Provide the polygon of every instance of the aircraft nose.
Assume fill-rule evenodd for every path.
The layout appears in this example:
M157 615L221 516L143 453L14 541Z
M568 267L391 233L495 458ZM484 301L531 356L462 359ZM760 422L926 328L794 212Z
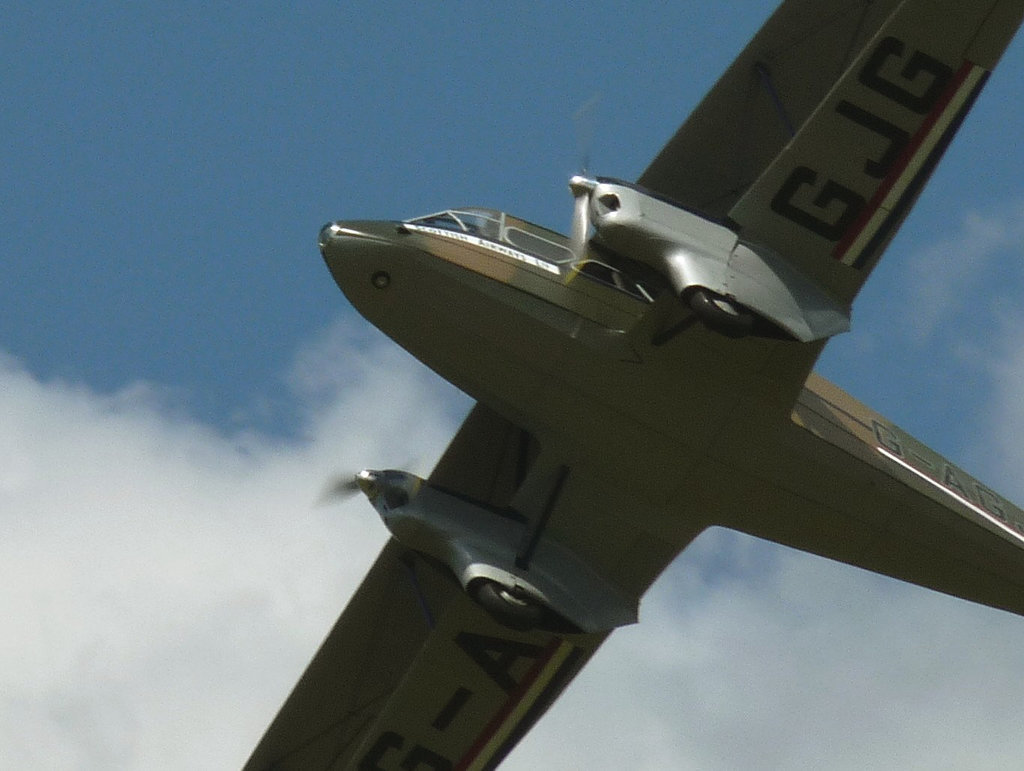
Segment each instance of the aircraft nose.
M321 228L318 238L321 254L336 283L351 303L365 316L375 323L379 323L376 315L380 310L381 300L392 293L385 293L392 285L396 270L408 262L407 257L416 253L405 241L406 236L398 223L387 221L352 220L330 222Z
M378 476L378 472L365 469L356 474L355 481L358 487L371 502L375 499L379 491Z
M336 241L340 241L346 234L346 228L339 223L333 221L324 225L319 232L318 243L321 252L326 260L329 256L329 252Z
M318 236L318 244L322 257L341 287L344 288L343 277L357 269L357 265L366 254L378 245L378 238L352 223L332 221L322 227Z
M323 226L319 232L318 243L321 252L328 264L339 258L342 252L350 252L391 245L394 234L394 227L389 223L370 221L332 221Z
M325 246L329 241L336 229L336 223L331 222L324 225L319 232L318 241L318 245L322 251L325 247Z

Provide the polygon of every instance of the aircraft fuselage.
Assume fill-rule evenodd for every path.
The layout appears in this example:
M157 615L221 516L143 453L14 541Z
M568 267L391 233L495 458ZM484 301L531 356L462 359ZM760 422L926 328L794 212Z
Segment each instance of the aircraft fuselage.
M651 534L673 555L710 523L706 512L723 508L714 497L734 472L710 460L717 450L727 454L735 442L766 446L777 442L776 432L791 429L790 411L821 345L758 338L730 339L705 328L670 291L657 296L600 261L600 254L588 254L589 267L567 259L559 264L500 240L483 239L468 232L415 224L355 221L330 223L321 231L320 248L336 282L358 311L382 331L447 380L535 435L543 448L612 480L622 495L622 511L634 511L642 500L649 511L627 524Z

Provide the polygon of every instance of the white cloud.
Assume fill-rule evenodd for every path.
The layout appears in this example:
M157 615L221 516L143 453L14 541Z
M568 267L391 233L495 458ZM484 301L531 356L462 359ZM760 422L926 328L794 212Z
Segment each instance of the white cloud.
M986 385L971 452L993 473L994 481L1009 498L1019 503L1024 502L1024 479L1019 472L1024 466L1024 400L1024 315L1016 310L1000 315L994 327L991 342L978 356Z
M993 272L1005 281L1007 266L1017 267L1024 242L1024 200L1008 202L988 212L967 211L955 230L908 255L901 280L908 288L904 306L888 309L894 314L909 321L905 328L917 342L923 342L934 334L939 326L953 319L966 320L968 324L977 324L998 311L1000 298L1005 288L993 282ZM1002 259L1012 253L1018 257L1012 260ZM1019 281L1019 272L1013 277Z
M639 626L617 632L551 714L508 762L507 768L766 769L1018 768L1024 746L1014 724L1024 694L1016 672L1024 662L1019 642L1024 632L1022 620L728 533L705 534L651 591ZM741 579L714 586L694 579L694 560L739 538L750 548L773 551L772 568L758 582Z
M285 441L253 433L226 436L185 417L158 387L138 385L109 396L67 383L40 382L9 359L0 364L0 619L0 764L14 768L236 768L244 761L384 541L384 530L362 499L330 507L314 506L326 479L343 469L411 463L424 473L451 436L459 410L467 404L392 346L334 326L297 356L290 382L308 414L301 440ZM1024 693L1018 673L1024 664L1024 621L720 531L704 534L658 583L643 604L641 624L615 633L574 685L507 761L505 768L666 769L803 768L1016 768L1024 750L1017 724Z
M289 444L256 435L225 437L170 410L157 389L137 385L107 396L65 383L40 383L10 360L2 361L0 380L0 593L0 755L6 768L231 768L243 761L384 541L384 529L364 501L329 507L314 506L327 480L337 472L437 456L452 433L452 395L394 346L350 339L335 329L303 353L293 375L296 388L315 395L305 440Z

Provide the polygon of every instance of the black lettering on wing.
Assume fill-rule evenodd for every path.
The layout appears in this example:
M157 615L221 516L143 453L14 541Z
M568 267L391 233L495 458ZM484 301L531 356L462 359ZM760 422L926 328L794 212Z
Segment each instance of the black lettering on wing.
M943 470L943 477L942 482L944 486L958 494L963 499L971 503L970 496L964 485L959 478L956 469L946 463Z
M358 771L387 771L378 764L392 750L400 750L404 744L404 737L392 731L386 731L381 733L365 755L361 758L358 767Z
M897 435L892 429L876 420L873 423L874 434L879 445L883 447L898 457L903 458L905 454L902 444Z
M770 204L772 211L802 227L830 241L838 241L857 218L866 204L865 198L855 191L833 180L826 180L815 194L814 187L818 181L818 173L806 166L797 166L773 198ZM796 202L801 198L806 202L802 205Z
M399 752L405 743L405 738L393 731L383 731L358 764L358 771L388 771L395 768L390 762L387 766L379 765L392 751ZM406 771L452 771L454 764L447 758L420 745L415 745L401 760L397 768Z
M850 102L843 100L836 105L836 113L872 131L888 141L888 145L881 157L865 159L864 172L873 178L880 179L885 178L906 147L910 139L909 133L898 126L883 118L865 110Z
M518 679L513 671L521 659L536 660L544 653L544 648L533 644L467 632L460 632L456 638L456 642L485 673L502 689L507 692L512 692L518 684Z
M859 81L873 91L918 114L927 114L939 99L953 75L953 70L941 61L920 51L915 51L905 62L894 78L887 75L886 70L892 71L891 60L902 61L905 44L897 38L889 36L883 39L872 53L859 74Z
M975 488L977 492L979 500L983 508L1003 522L1009 522L1006 511L1003 505L1001 498L995 493L979 483L975 483Z
M468 701L473 694L471 690L460 686L458 687L432 722L431 726L437 730L442 731L446 730Z
M399 767L405 771L419 771L424 768L433 771L453 771L453 763L448 759L421 746L415 746L403 760Z

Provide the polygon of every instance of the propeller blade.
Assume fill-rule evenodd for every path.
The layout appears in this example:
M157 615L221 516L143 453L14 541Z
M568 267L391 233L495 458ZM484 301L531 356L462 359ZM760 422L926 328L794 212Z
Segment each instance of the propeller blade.
M318 503L322 505L347 500L361 492L358 475L350 474L342 474L329 481L319 498Z
M575 199L573 216L569 247L577 263L586 257L586 243L589 235L590 225L590 195L596 184L593 180L576 174L569 180L569 187Z

